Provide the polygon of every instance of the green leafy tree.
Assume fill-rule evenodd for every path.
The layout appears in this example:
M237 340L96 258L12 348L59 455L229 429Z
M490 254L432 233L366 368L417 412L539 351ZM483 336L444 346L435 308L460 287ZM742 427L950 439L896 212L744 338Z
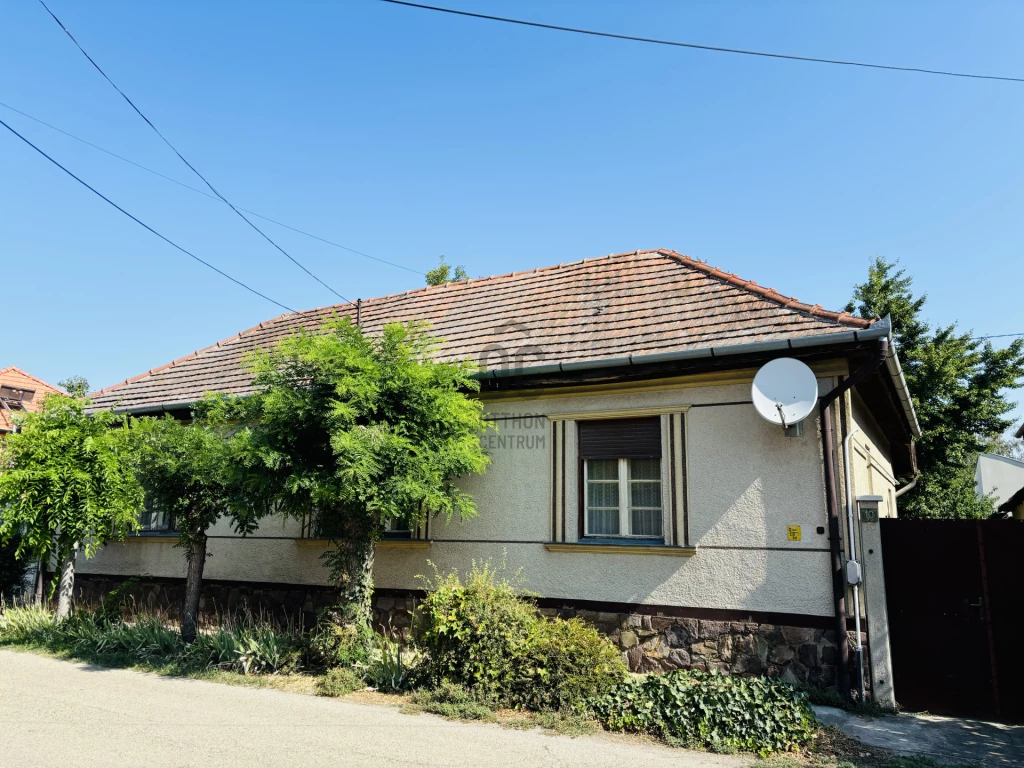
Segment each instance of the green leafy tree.
M222 516L229 517L236 532L247 534L255 529L260 516L241 494L236 494L231 482L231 443L227 428L214 426L202 418L184 424L168 414L161 418L140 418L133 423L132 430L139 458L140 477L150 506L171 516L187 561L185 596L181 619L181 632L184 642L193 643L197 633L203 573L207 554L208 530Z
M442 285L449 282L465 280L470 277L462 265L455 266L453 271L452 267L445 262L445 258L442 254L440 258L440 265L436 268L426 273L426 285L431 286Z
M990 343L971 339L971 334L959 332L955 324L933 329L920 317L927 296L914 297L911 278L897 264L877 258L870 268L867 282L857 286L846 310L864 317L891 316L895 341L923 434L916 448L920 477L917 486L901 499L901 514L910 517L974 518L987 516L994 510L991 500L977 498L973 468L977 455L985 449L988 442L1002 434L1012 424L1006 417L1016 405L1008 400L1005 392L1020 385L1024 377L1024 340L1016 340L1004 349L995 349Z
M66 391L70 396L79 398L87 396L89 390L89 384L86 378L79 376L73 376L59 382L58 385Z
M242 400L223 401L222 418L239 423L237 468L249 479L239 482L253 498L268 498L279 512L298 518L311 516L314 531L334 544L324 557L342 604L344 620L364 627L369 622L374 548L389 520L415 527L429 515L469 518L477 514L473 499L456 486L458 476L483 472L489 462L478 439L486 426L480 401L469 395L479 387L471 375L476 368L466 362L437 362L434 357L438 344L421 324L387 324L378 337L368 338L346 318L332 320L317 332L300 331L282 340L275 349L255 351L247 361L254 376L254 394Z
M16 415L20 429L0 442L0 541L9 542L20 536L17 557L47 561L54 555L59 565L58 622L70 613L76 560L80 550L89 558L107 541L123 538L138 527L138 513L143 501L143 490L137 478L133 451L122 426L125 420L106 410L87 416L84 402L67 395L51 394L44 398L39 411Z
M1024 439L1015 438L1011 438L1004 436L998 436L987 441L984 451L986 453L998 455L1024 462Z

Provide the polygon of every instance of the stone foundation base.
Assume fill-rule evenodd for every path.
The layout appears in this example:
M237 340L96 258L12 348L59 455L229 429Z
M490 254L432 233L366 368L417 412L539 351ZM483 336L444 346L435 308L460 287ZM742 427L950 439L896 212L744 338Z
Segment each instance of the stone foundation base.
M833 688L837 681L838 650L833 630L749 622L735 622L631 613L612 613L584 610L545 608L542 613L563 618L579 617L595 625L621 649L632 672L652 672L688 669L746 675L763 675L781 678L794 685L808 684Z
M624 658L632 672L654 672L684 669L779 677L795 685L836 686L838 655L834 630L769 623L714 620L632 612L586 610L541 600L539 610L543 615L581 619L594 625L621 649ZM318 611L334 603L337 594L332 587L204 581L201 602L201 624L213 625L227 618L247 615L305 629L313 627ZM378 590L373 599L373 620L377 630L409 636L413 612L422 596L410 591ZM178 579L144 579L131 589L131 599L138 609L177 618L183 603L185 581ZM98 607L106 595L124 582L125 578L82 574L76 576L75 601L77 607ZM853 632L847 634L852 647L857 643ZM851 680L856 680L855 670L851 667ZM869 670L865 670L865 680L870 681Z

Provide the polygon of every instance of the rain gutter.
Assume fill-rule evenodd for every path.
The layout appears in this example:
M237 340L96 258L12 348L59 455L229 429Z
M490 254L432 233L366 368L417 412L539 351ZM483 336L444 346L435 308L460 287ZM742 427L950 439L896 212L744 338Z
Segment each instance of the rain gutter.
M867 328L838 333L822 334L743 344L714 346L644 355L628 355L624 357L574 362L563 362L521 367L512 366L497 368L477 373L474 377L482 380L499 379L514 376L546 375L607 368L628 367L705 358L720 358L737 355L796 350L813 347L884 339L890 342L885 364L896 390L897 396L913 436L920 439L921 432L907 384L892 340L891 318L887 316Z

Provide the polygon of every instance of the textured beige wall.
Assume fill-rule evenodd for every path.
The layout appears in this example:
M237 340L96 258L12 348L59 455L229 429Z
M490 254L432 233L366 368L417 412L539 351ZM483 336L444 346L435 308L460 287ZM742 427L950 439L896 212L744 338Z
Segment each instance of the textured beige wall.
M441 570L470 568L472 560L506 561L509 571L520 571L523 587L549 597L679 606L796 613L824 616L832 614L826 536L815 531L826 525L819 430L812 417L800 437L785 437L779 427L763 422L750 404L749 382L611 394L487 402L487 412L500 421L498 434L485 437L494 462L485 476L467 478L462 486L475 497L481 514L469 522L432 520L430 549L379 548L375 570L376 583L382 588L418 588L417 575L430 573L429 559ZM698 547L695 557L550 552L542 544L551 538L552 425L547 415L692 406L686 416L690 543ZM327 575L318 559L322 549L295 543L299 525L270 520L250 539L232 538L226 523L219 524L211 539L207 578L266 582L323 583ZM172 542L135 541L111 545L80 567L82 573L184 575L184 556ZM567 428L566 540L576 539L578 505L574 421ZM801 541L787 539L789 525L801 526ZM507 420L516 416L540 416L518 422Z

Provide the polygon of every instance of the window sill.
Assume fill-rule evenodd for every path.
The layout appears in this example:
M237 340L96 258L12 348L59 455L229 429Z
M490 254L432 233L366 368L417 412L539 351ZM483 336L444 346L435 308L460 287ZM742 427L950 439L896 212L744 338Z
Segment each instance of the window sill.
M667 545L659 543L653 544L644 544L626 540L621 543L607 540L583 541L575 543L561 542L550 542L543 544L548 551L559 552L639 555L652 555L686 557L690 557L696 554L696 548Z
M386 538L375 542L375 548L380 549L426 549L431 547L431 541L427 540L400 538ZM308 547L318 547L325 548L331 545L332 540L328 539L304 539L295 539L295 543L299 546Z

